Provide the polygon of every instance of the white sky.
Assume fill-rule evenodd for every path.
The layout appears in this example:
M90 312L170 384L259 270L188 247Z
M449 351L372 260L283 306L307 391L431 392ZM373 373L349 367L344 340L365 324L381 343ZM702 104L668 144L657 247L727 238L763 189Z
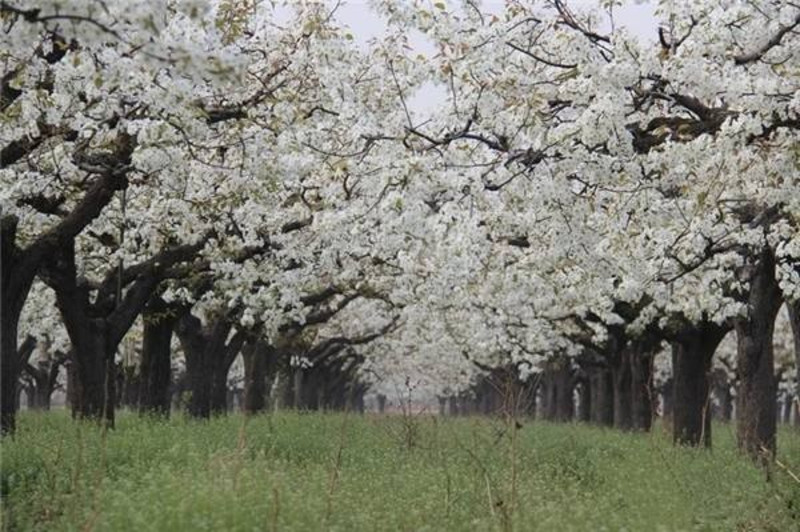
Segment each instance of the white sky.
M365 44L372 38L382 36L386 28L383 19L368 6L368 0L344 0L338 9L336 15L337 20L349 27L358 43ZM623 26L632 34L644 40L655 40L657 25L655 15L655 1L642 0L632 1L628 0L623 6L614 9L614 23L618 26ZM410 99L409 105L412 109L421 113L434 108L443 101L445 92L443 88L431 84L426 86ZM410 35L410 43L417 53L432 54L437 52L422 34ZM505 2L498 0L476 0L481 6L481 10L487 13L498 13L503 10ZM567 0L567 5L576 8L587 7L599 4L598 0ZM446 4L455 6L460 5L460 1L448 0ZM608 30L610 26L607 21L605 29Z

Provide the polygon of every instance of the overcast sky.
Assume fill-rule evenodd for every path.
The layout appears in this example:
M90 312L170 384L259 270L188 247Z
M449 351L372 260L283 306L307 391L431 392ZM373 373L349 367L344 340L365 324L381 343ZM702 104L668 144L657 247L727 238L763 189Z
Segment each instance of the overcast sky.
M357 42L365 44L373 37L379 37L384 33L386 26L382 18L369 7L367 0L345 0L337 12L337 19L350 28ZM614 9L615 24L626 27L631 33L647 40L652 40L656 38L655 2L646 1L628 2L623 7ZM410 106L415 110L423 112L438 105L444 99L444 90L431 85L425 87L411 99ZM435 53L434 47L423 35L411 35L410 41L416 52L428 55ZM497 0L485 0L480 3L484 12L498 13L503 10L504 2ZM567 0L567 5L576 7L596 5L598 0ZM450 0L448 4L458 5L461 3Z

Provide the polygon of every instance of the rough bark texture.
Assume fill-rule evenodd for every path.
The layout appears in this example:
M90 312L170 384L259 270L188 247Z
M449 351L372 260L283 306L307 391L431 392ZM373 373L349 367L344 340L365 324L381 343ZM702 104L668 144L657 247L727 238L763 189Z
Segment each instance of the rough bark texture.
M755 459L762 459L765 455L774 456L776 449L776 409L777 391L774 373L773 335L775 319L782 303L781 291L775 278L775 261L771 250L765 246L758 258L751 266L750 285L747 301L748 308L745 316L734 321L737 337L737 371L739 379L737 390L737 438L739 447Z
M715 350L729 329L704 321L697 325L686 327L676 338L673 348L673 439L679 444L711 447L710 376L711 362Z

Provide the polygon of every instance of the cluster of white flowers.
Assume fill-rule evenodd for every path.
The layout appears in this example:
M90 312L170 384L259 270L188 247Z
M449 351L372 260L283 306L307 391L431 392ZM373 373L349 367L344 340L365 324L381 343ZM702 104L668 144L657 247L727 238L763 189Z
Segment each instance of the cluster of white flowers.
M747 311L739 296L750 286L743 272L747 256L766 244L776 253L780 286L787 301L800 300L800 150L800 40L797 36L800 9L788 2L660 1L661 39L643 43L622 29L599 34L577 10L565 24L563 13L513 1L500 16L477 17L474 9L391 0L372 2L389 24L385 37L360 46L322 3L298 1L288 23L279 23L268 4L224 1L84 2L4 2L0 44L4 73L0 147L13 147L19 155L0 164L0 209L19 218L19 246L34 242L79 205L95 175L86 154L110 153L124 132L136 140L125 187L76 238L78 275L97 288L115 267L140 263L171 247L205 241L191 265L214 277L212 289L196 293L196 272L172 276L161 284L166 300L194 305L199 316L236 307L241 328L259 327L274 342L288 323L304 325L312 309L303 298L331 286L363 297L313 332L316 338L387 333L354 349L366 357L363 378L381 383L388 375L412 375L439 392L464 390L479 375L478 365L515 365L529 372L549 357L578 355L581 340L606 341L609 327L625 327L633 337L652 327L666 328L672 318L723 322ZM445 101L428 117L408 108L408 98L430 81L447 89ZM422 32L438 53L430 58L409 53L406 34ZM53 310L39 286L29 295L39 316ZM60 338L56 324L30 328ZM625 316L619 304L636 309Z

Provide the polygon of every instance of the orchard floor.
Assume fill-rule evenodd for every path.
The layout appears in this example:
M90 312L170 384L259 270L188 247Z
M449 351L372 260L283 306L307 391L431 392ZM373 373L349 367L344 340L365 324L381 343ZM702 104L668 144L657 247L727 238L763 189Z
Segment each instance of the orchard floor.
M780 466L772 472L773 482L735 451L732 426L715 425L712 452L673 447L663 428L648 434L627 434L585 426L529 422L515 432L499 419L474 418L438 419L431 416L388 416L284 413L246 418L237 415L199 423L180 418L164 423L121 414L117 429L105 435L94 425L74 423L63 410L45 414L22 413L16 438L2 440L2 513L4 530L85 530L121 531L394 530L402 531L481 530L760 530L783 531L800 530L800 485ZM780 434L780 463L800 474L800 431L785 427Z

